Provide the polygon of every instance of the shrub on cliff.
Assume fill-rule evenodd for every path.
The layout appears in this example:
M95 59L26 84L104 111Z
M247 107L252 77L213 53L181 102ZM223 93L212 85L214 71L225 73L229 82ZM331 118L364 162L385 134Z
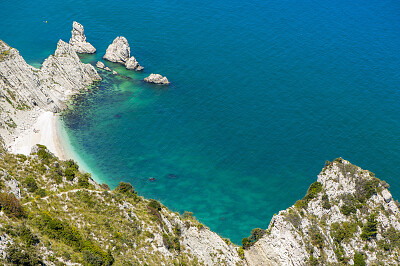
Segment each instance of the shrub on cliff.
M149 204L148 202L148 207L150 207L158 211L161 211L162 208L160 202L156 201L158 200L150 199Z
M49 153L46 146L38 144L37 143L38 149L37 154L39 158L43 163L48 165L50 164L50 160L54 158L53 157L52 154Z
M311 184L305 196L302 200L298 200L295 204L295 207L299 209L304 208L305 210L308 206L309 201L315 198L323 189L322 183L318 182L315 182Z
M84 188L88 188L90 186L89 179L91 175L88 173L84 173L86 174L82 174L79 178L78 182L78 186Z
M354 255L354 260L353 258L354 264L354 266L365 266L366 264L364 256L362 253L356 252Z
M377 231L377 222L375 218L375 214L371 214L368 218L366 223L362 228L361 238L364 240L369 240L376 237Z
M8 217L12 217L21 218L26 216L25 212L20 202L15 196L14 194L2 193L0 193L0 206L1 210L3 210Z
M137 195L137 193L131 184L126 182L120 182L118 186L115 189L115 191L128 196L133 197L131 196L136 197Z
M177 251L180 251L180 244L179 239L178 237L169 235L170 234L163 233L163 243L167 249L171 250L173 249Z
M25 180L25 185L27 188L29 192L35 192L38 188L38 186L35 179L32 177L27 177Z
M261 238L265 235L266 231L262 229L258 228L256 228L251 231L251 235L247 238L243 238L242 241L242 245L244 249L246 249L250 247Z
M37 251L34 247L28 247L20 245L16 243L14 243L7 247L5 251L6 251L7 261L13 264L14 265L19 265L32 266L43 265L39 258Z

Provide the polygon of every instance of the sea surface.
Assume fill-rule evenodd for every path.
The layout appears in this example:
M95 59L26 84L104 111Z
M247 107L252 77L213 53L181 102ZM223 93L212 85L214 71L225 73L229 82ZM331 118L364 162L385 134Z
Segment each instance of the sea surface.
M33 1L2 1L0 12L0 38L19 50L29 64L39 67L44 59L53 53L60 38L68 42L74 19L84 25L87 38L97 49L97 55L82 56L83 61L93 64L103 56L108 45L118 36L126 36L131 46L132 53L145 69L143 73L128 71L116 64L105 63L122 75L114 76L107 72L100 72L105 81L87 93L74 98L71 110L64 113L62 123L71 145L81 163L91 171L97 180L108 183L113 189L120 181L131 182L140 195L159 200L174 211L192 211L199 220L213 230L237 243L255 227L267 228L272 215L292 205L305 194L309 185L315 181L326 160L342 157L375 173L390 184L394 197L399 199L400 193L400 2L392 0L315 1L309 0L256 1L252 0L132 1L85 1L69 0ZM140 80L151 73L162 73L173 83L168 87L145 84Z

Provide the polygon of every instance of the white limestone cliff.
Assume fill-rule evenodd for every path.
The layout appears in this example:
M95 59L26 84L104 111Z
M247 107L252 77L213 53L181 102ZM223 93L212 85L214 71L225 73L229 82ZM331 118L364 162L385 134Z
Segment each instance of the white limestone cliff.
M96 52L96 49L90 43L86 41L86 37L84 33L84 27L79 23L75 21L73 23L73 29L71 32L72 35L70 39L69 44L74 48L77 53L84 53L91 54Z
M396 264L398 260L397 252L387 251L381 247L385 242L395 248L394 243L390 243L389 237L382 238L392 232L400 233L400 210L393 200L385 182L378 179L371 173L351 164L347 161L339 158L326 166L319 175L317 182L312 185L304 199L299 201L293 206L286 210L281 211L272 218L265 235L244 252L248 265L306 265L317 262L322 265L329 264L337 264L341 262L354 263L353 258L356 253L363 254L367 265L381 262L385 264ZM375 236L367 239L362 233L368 221L372 216L377 223Z
M0 40L0 134L7 143L12 140L12 136L15 131L22 130L33 122L39 110L58 112L66 107L65 102L70 96L78 92L94 82L102 79L92 65L82 63L72 46L59 39L58 45L54 55L49 56L43 63L40 69L35 68L27 64L17 49L11 47L4 42Z

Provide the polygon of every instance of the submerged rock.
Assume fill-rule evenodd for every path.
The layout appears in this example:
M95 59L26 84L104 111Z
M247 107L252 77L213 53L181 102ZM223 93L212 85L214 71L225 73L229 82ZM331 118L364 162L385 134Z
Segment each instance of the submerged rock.
M77 53L86 53L90 54L96 52L96 50L90 43L86 41L86 38L84 32L84 27L79 23L75 21L74 20L73 25L72 35L70 39L69 44L73 46L73 47Z
M164 85L170 84L170 83L167 78L162 76L159 74L154 74L152 73L151 75L144 79L145 82L157 84Z
M114 69L112 72L113 75L117 75L118 74Z
M109 61L122 64L126 66L127 69L132 69L138 71L142 70L143 68L144 67L140 66L136 59L132 56L131 55L129 43L125 37L120 36L116 38L115 38L112 44L109 45L103 58Z
M101 68L99 69L104 69L105 67L104 63L99 61L96 63L96 67Z

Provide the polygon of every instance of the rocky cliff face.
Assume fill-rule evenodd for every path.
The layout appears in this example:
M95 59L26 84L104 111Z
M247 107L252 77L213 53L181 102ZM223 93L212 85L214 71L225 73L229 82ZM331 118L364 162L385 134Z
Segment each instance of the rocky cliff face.
M373 173L361 169L342 159L337 159L333 162L327 164L318 176L318 180L310 186L306 196L289 209L281 211L273 217L265 235L245 251L246 260L251 265L304 265L308 264L319 265L346 263L352 264L364 261L368 264L397 264L399 260L400 242L400 220L398 203L393 200L390 193L387 189L387 183L376 178Z
M132 69L138 71L143 70L143 67L139 65L137 61L131 54L129 43L125 37L119 36L121 37L118 37L109 45L103 58L109 61L122 64L128 69Z
M91 54L96 52L96 49L90 43L86 41L86 37L84 33L84 27L79 23L74 21L73 24L73 29L71 33L72 35L70 39L69 44L74 48L77 53L87 53Z
M0 40L0 94L1 98L0 105L0 134L6 141L11 138L12 132L17 129L24 117L32 116L34 119L35 115L29 112L37 108L57 112L65 108L65 102L70 95L78 92L94 82L102 79L91 64L83 64L80 60L72 46L61 40L57 43L57 48L54 55L50 55L44 62L41 68L37 69L27 64L18 51Z

